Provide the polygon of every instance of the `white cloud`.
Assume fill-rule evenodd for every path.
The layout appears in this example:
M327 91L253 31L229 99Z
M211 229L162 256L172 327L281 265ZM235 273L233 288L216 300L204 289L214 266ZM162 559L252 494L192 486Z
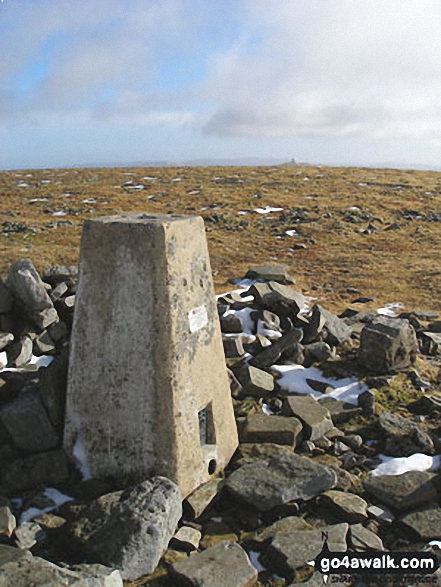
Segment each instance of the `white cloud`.
M399 4L394 0L325 0L275 0L270 3L263 0L244 0L244 15L245 29L241 38L226 54L218 55L204 89L210 100L219 95L216 109L205 127L205 133L221 135L259 137L351 136L367 136L372 138L409 137L438 141L441 137L441 6L436 0L402 0Z

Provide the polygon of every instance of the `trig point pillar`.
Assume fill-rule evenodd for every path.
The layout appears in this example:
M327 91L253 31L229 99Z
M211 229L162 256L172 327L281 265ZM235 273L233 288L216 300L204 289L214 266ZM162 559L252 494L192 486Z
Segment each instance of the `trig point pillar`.
M227 464L237 446L237 433L224 358L207 246L202 218L195 216L159 216L139 214L102 218L84 223L80 257L80 280L77 294L70 355L64 446L84 473L96 478L111 476L142 480L153 474L161 474L177 482L184 497Z

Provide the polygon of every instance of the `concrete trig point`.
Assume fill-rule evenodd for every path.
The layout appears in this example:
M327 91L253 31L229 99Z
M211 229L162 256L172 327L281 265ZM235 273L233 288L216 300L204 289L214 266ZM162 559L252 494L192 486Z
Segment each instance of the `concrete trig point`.
M237 434L224 358L207 246L202 218L195 216L157 216L140 214L102 218L84 223L80 259L80 277L71 342L64 447L85 472L96 478L111 476L142 480L154 473L163 475L177 482L184 497L227 464L237 446Z

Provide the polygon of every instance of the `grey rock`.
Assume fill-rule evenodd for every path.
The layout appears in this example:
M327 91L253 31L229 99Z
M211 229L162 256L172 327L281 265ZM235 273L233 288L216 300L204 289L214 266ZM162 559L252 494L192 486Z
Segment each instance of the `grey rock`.
M277 572L291 573L296 570L305 566L310 561L314 560L323 549L323 535L327 534L327 540L330 551L335 552L343 552L347 551L346 537L349 527L347 523L342 523L310 530L305 530L289 532L280 532L276 534L270 545L264 554L263 563Z
M24 523L20 525L16 528L14 533L17 547L24 550L28 549L29 550L36 545L42 545L48 539L46 534L39 524L32 522Z
M233 336L225 336L225 334L222 338L224 353L226 358L235 358L242 357L245 353L243 346L243 338L241 335Z
M246 273L245 278L252 279L261 279L267 281L273 281L278 282L284 284L292 284L296 282L289 274L287 266L276 264L269 264L267 265L252 266Z
M297 418L262 414L258 413L248 415L240 434L240 441L243 442L261 443L268 442L277 444L288 445L295 447L297 444L302 431L302 424Z
M42 310L34 312L32 318L37 327L41 330L47 328L58 321L58 314L55 308L47 308Z
M200 553L172 565L172 576L186 585L198 587L251 587L257 581L258 573L251 563L246 552L235 542L222 541L218 544Z
M337 477L334 471L327 467L316 463L306 458L288 452L276 455L266 460L260 460L243 466L231 474L225 484L233 496L241 499L254 506L261 511L266 511L294 500L308 500L325 491L334 487L337 481Z
M12 333L8 332L0 332L0 351L2 351L14 340L14 336Z
M26 551L15 550L25 554L16 555L17 559L8 562L0 567L0 587L31 587L73 587L124 587L119 571L111 569L106 569L100 565L81 565L72 569L58 566L41 558L34 557Z
M78 277L78 268L74 265L69 266L56 265L52 267L43 271L43 280L53 286L57 286L61 282L72 281L76 281Z
M54 353L56 349L54 342L47 331L48 330L44 330L40 334L36 336L33 345L33 350L35 355L39 356Z
M288 416L295 416L302 422L304 430L304 435L305 439L313 441L325 435L333 428L333 423L331 419L329 411L314 398L311 396L291 396L284 399L282 407L282 414Z
M359 449L363 444L363 440L361 436L357 434L350 434L345 436L343 439L343 442L352 449L355 450Z
M289 316L293 318L300 312L304 305L304 298L301 293L285 285L282 285L274 281L272 281L268 284L271 291L263 295L260 302L262 308L269 310L280 316Z
M368 416L375 414L375 402L376 398L375 394L375 390L369 389L362 393L358 397L358 405L361 409L363 415Z
M124 491L120 491L104 495L87 506L72 523L70 532L86 555L104 565L120 569L123 579L133 580L154 570L174 533L178 522L182 514L181 495L178 486L164 477L155 477Z
M188 526L182 526L178 530L173 537L171 541L171 546L179 550L183 550L187 551L196 550L199 548L199 544L202 536L201 532L195 528Z
M418 339L421 352L426 355L433 356L439 354L441 345L441 333L425 332L418 332Z
M402 511L417 507L431 502L436 499L437 492L435 483L434 482L436 475L430 472L416 471L411 471L398 475L392 475L373 477L368 478L364 481L363 486L367 494L396 511Z
M441 539L441 508L437 505L433 504L425 508L407 514L400 519L400 526L410 533L412 537L418 539L416 540L428 541L435 539Z
M48 450L55 448L59 443L60 439L56 431L52 425L45 410L38 391L31 391L19 396L0 410L0 419L7 430L14 444L18 448L32 452L36 452Z
M305 342L313 342L317 337L319 333L323 333L324 341L333 346L339 346L351 337L352 330L344 321L325 309L316 303L311 310L309 317L309 324L305 329Z
M334 490L330 490L323 493L320 498L321 502L327 505L334 514L338 517L339 521L355 524L363 521L367 519L367 505L366 501L357 495L352 493Z
M52 302L47 292L43 282L30 259L23 259L14 263L10 268L6 284L8 288L16 299L17 299L30 311L36 312L53 307Z
M359 361L364 368L376 374L384 374L408 368L414 363L418 352L418 347L415 332L407 320L387 317L379 317L364 326L361 332L360 345L358 356Z
M59 299L68 292L68 286L66 282L62 281L55 286L50 293L50 298L51 298L53 302Z
M190 494L185 500L183 505L185 513L190 517L198 519L218 494L220 487L220 478L213 478L213 479L204 484L203 484Z
M227 368L231 393L234 398L236 398L240 396L242 391L242 386L239 381L231 370Z
M243 323L242 319L238 316L234 314L229 314L220 318L221 330L224 333L241 333L243 330Z
M259 544L265 543L274 537L278 532L290 532L302 530L311 530L312 528L310 524L306 522L303 518L295 516L290 516L278 520L271 525L255 533L252 538L253 542L257 542Z
M16 527L16 520L10 509L7 505L5 505L0 507L0 537L4 537L9 538L12 534Z
M13 298L9 290L3 282L0 276L0 314L5 314L9 312L12 308Z
M67 326L64 322L60 320L53 323L48 327L48 332L52 339L57 343L61 343L67 341L69 335L69 331Z
M33 490L66 482L69 476L69 471L67 459L63 450L55 450L47 452L40 453L24 458L18 458L3 467L0 488L0 493L7 495L15 495L29 489Z
M381 551L385 550L381 538L374 533L370 530L366 528L361 524L355 524L350 526L350 532L349 532L351 544L356 551L361 551L374 550Z
M66 348L56 355L53 361L45 369L40 369L39 373L40 395L51 422L59 434L62 433L64 425L65 403L66 398L67 376L69 353L67 348Z
M8 357L8 364L13 367L21 367L25 365L30 361L32 357L33 345L31 338L27 336L23 336L22 338L8 347L7 353Z
M253 366L246 366L237 373L237 377L243 387L242 394L246 396L263 397L274 391L274 379L272 375L264 371Z
M334 425L338 425L346 422L350 419L360 415L362 411L361 408L347 402L345 402L328 397L323 397L318 400L320 405L321 405L327 409L330 415L332 421Z
M271 346L267 347L249 361L249 364L261 368L270 366L277 362L283 353L289 351L297 350L303 334L301 329L294 329L286 334L282 337L271 344Z
M314 362L322 363L332 358L334 353L330 346L324 341L320 341L304 345L305 356L308 366Z
M381 522L392 523L395 519L394 515L387 507L383 506L372 505L367 508L367 512L369 516Z
M379 425L381 429L387 436L384 450L385 454L392 456L409 456L416 453L432 454L434 451L434 444L428 433L424 430L422 426L405 418L384 411L380 416L379 421Z
M18 561L23 558L29 559L33 557L30 552L21 550L15 547L10 546L2 544L0 544L0 568L9 563Z

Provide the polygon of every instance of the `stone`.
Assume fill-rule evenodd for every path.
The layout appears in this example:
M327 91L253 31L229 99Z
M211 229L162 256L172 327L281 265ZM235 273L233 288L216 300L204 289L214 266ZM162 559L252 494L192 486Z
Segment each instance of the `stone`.
M245 355L245 351L243 345L243 336L239 335L235 336L228 335L230 336L223 336L222 339L224 354L226 358L236 358L241 357Z
M354 524L350 526L349 535L352 546L356 551L360 552L369 550L382 551L386 550L380 537L370 530L366 528L361 524Z
M51 298L53 302L60 299L61 297L67 293L69 288L66 282L62 281L61 281L54 287L50 293L50 298Z
M232 527L221 519L222 520L210 520L208 523L204 524L204 534L199 547L203 550L210 548L223 541L232 541L236 542L240 539Z
M12 534L16 527L16 519L8 506L0 506L0 537L10 538Z
M43 330L43 332L38 335L35 339L33 344L33 348L34 354L38 356L50 354L54 353L56 349L54 342L47 331L48 330Z
M0 314L6 314L10 311L12 307L13 299L11 294L9 290L6 286L0 276Z
M237 377L242 386L242 395L247 396L260 397L264 397L274 391L274 379L272 375L256 367L247 365L237 373Z
M17 548L13 550L25 553L16 559L0 566L0 587L30 587L65 587L123 587L122 578L118 570L108 569L100 565L80 565L71 568L61 567L38 557L34 557L27 551L21 551Z
M419 341L420 345L420 349L422 353L426 355L433 356L439 354L441 343L441 333L425 332L418 332L417 337Z
M222 344L221 334L203 219L197 216L133 214L124 216L103 217L84 222L80 255L79 278L71 340L64 436L64 448L73 463L78 446L82 447L90 474L97 479L111 476L125 480L141 481L154 472L169 478L179 486L184 497L227 465L237 447L238 437Z
M14 341L14 336L12 333L8 332L0 332L0 351L3 351L10 343Z
M405 369L411 366L415 361L418 351L418 346L415 333L408 320L381 316L375 319L365 325L361 332L358 359L363 368L376 374L384 374Z
M295 318L304 305L304 298L301 293L285 285L282 285L274 281L270 281L269 286L271 291L263 295L260 302L261 307L271 311L280 316Z
M388 455L400 457L409 456L416 453L433 454L434 450L434 444L428 433L418 424L407 419L388 412L383 412L379 418L379 425L382 431L387 435L385 440L384 453Z
M45 451L57 447L60 442L60 438L51 423L49 419L38 392L34 390L19 396L0 410L0 420L7 430L14 444L17 448L33 452Z
M43 271L42 277L44 281L54 287L61 282L75 282L78 278L78 268L72 265L68 266L56 265L52 267Z
M335 426L346 422L351 419L356 417L362 413L362 409L347 402L328 397L323 397L318 400L320 405L327 409L332 421Z
M210 587L251 587L257 581L258 573L251 563L246 552L235 542L224 541L198 554L176 563L171 567L172 577L179 581L185 582L186 585Z
M410 471L397 475L390 475L367 478L363 483L364 489L368 495L396 511L403 511L418 507L436 500L437 492L435 481L436 475L430 472L418 471Z
M253 542L260 544L264 543L272 539L278 532L291 532L301 530L311 530L312 526L302 518L297 516L289 516L278 520L271 525L255 533L252 538Z
M224 333L241 333L243 330L243 322L239 315L233 314L229 314L220 317L221 331Z
M16 528L14 533L16 541L16 546L21 549L25 550L29 550L36 545L40 545L44 543L47 539L47 535L38 523L31 522L21 524Z
M21 259L11 265L6 283L6 285L15 298L19 300L29 311L38 311L53 307L52 303L43 282L30 259Z
M407 514L400 519L400 526L410 533L413 538L426 542L430 540L441 539L441 508L437 505L433 504L425 508Z
M46 368L39 370L39 382L40 396L51 422L59 434L62 434L64 425L65 406L67 382L67 378L69 354L68 349L64 348L61 352L57 354L52 362Z
M183 505L185 514L196 519L200 517L205 510L213 501L217 496L220 489L220 478L213 478L212 480L200 486L189 495L185 500Z
M305 329L305 342L313 342L319 333L323 333L324 341L331 346L338 346L350 339L352 330L344 321L317 304L313 306L310 312L308 325Z
M311 365L315 362L322 363L332 358L334 354L332 349L325 341L319 341L304 345L305 358L307 366Z
M321 502L329 507L332 512L336 515L339 521L346 522L353 524L366 520L368 516L366 511L367 505L366 501L357 495L352 493L334 490L330 490L323 493L320 497Z
M333 423L331 419L329 411L314 398L311 396L290 396L283 399L282 414L286 416L295 416L303 423L304 437L305 439L313 441L325 435L333 428Z
M183 550L187 551L196 550L199 548L199 545L202 535L200 531L194 528L187 526L182 526L174 535L171 541L171 546L179 550Z
M257 413L248 415L240 435L240 442L262 443L267 442L278 444L289 445L295 448L302 431L302 424L297 418Z
M32 356L33 344L31 338L27 336L24 336L14 343L9 346L7 351L8 359L8 364L12 367L22 367L27 364L31 360Z
M15 495L29 489L35 490L39 488L56 485L67 481L69 474L68 463L64 451L60 450L55 450L47 452L40 453L23 458L18 458L3 467L1 479L0 492L6 495Z
M276 534L270 545L264 554L263 563L272 569L277 573L281 571L288 574L307 565L308 561L313 561L323 549L324 541L324 536L327 536L327 541L330 552L344 552L347 550L346 537L349 527L347 523L342 523L309 530L305 530L289 532L280 532Z
M5 565L12 562L15 562L21 559L29 559L33 557L29 551L24 551L14 547L8 545L0 544L0 569Z
M267 347L249 361L250 365L260 368L269 367L275 363L276 363L283 353L290 350L297 349L302 338L303 334L301 329L293 329Z
M243 466L232 473L225 482L225 486L233 496L251 504L259 510L264 512L294 500L308 500L335 486L337 479L335 472L327 467L316 463L308 459L292 453L282 453L266 460L260 460Z
M376 399L375 390L369 389L361 393L358 397L358 405L361 409L363 415L366 416L375 415L375 401Z
M33 316L33 320L37 327L42 330L47 328L58 321L58 314L55 308L47 308L38 312L34 312Z
M163 477L156 477L126 490L103 495L86 507L71 524L70 531L87 557L108 566L120 569L123 579L134 580L142 575L153 572L173 535L182 513L181 497L178 485Z
M275 264L270 264L266 265L253 266L246 272L245 278L250 279L261 279L267 281L273 281L278 282L284 284L292 284L296 281L289 275L287 267L283 265Z
M367 508L367 512L369 516L381 522L392 523L395 519L394 515L387 507L383 506L372 505Z

